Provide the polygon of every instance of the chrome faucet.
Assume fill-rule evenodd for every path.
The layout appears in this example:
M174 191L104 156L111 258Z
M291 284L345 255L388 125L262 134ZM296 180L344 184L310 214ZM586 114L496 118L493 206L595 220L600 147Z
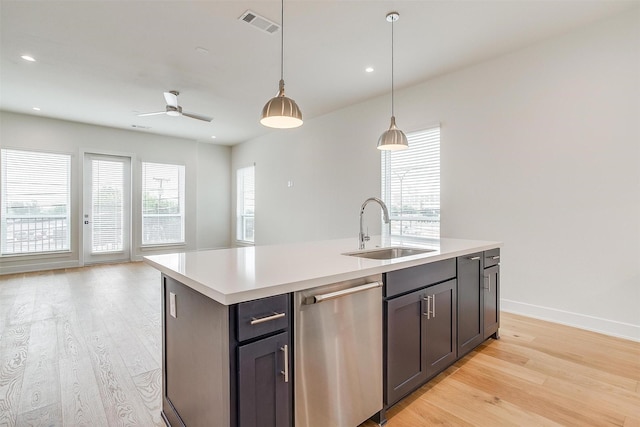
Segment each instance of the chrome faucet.
M378 203L381 207L383 211L383 216L385 224L389 224L390 221L387 207L384 202L380 199L376 197L371 197L366 199L362 205L360 212L360 217L359 240L359 249L365 249L365 241L369 241L370 237L364 234L363 229L363 215L366 205L370 202L374 201Z

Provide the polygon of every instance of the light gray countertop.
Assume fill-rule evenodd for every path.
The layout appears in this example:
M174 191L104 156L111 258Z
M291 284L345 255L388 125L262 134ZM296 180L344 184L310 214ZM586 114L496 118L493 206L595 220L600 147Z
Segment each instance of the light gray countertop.
M275 245L197 251L148 256L144 257L145 261L163 273L222 304L227 305L280 294L302 290L333 283L396 270L500 247L500 242L444 238L429 241L373 236L366 246L367 251L381 247L404 246L433 249L431 252L387 260L370 259L343 255L345 253L357 251L358 245L356 238Z

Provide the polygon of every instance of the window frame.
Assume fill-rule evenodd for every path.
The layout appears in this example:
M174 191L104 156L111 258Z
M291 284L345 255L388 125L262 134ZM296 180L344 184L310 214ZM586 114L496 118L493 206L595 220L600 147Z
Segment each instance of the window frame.
M390 215L390 226L383 226L384 234L389 236L417 239L440 239L441 219L440 215L441 165L441 125L437 123L406 134L409 144L409 149L400 151L381 151L381 198L387 204ZM407 204L401 199L405 193L403 187L403 180L408 177L415 179L424 179L420 189L425 192L421 195L414 194L414 198L421 198L420 208L414 207L414 212L422 211L421 214L403 214L402 211ZM409 226L409 230L419 230L413 232L405 233L405 222L418 223L415 227ZM393 156L399 156L408 157L408 159L393 165ZM424 177L410 177L410 172L422 170ZM396 171L399 166L404 166L404 174L396 173L391 169L395 166ZM398 188L391 188L397 184L401 195L395 194ZM433 168L437 169L437 180L434 176ZM398 213L398 197L400 197L400 213ZM419 147L412 152L412 147ZM399 227L399 232L393 231ZM420 157L416 158L417 153ZM387 178L391 175L391 179ZM433 190L437 187L437 191Z
M0 228L2 231L0 239L0 258L21 257L38 257L54 255L67 254L72 252L72 222L73 216L71 200L72 186L73 162L73 154L66 152L59 152L46 150L4 147L0 150L1 164L0 205ZM7 228L7 220L10 215L7 214L7 196L6 194L8 182L7 176L6 155L7 152L12 152L33 153L37 155L48 155L63 158L66 168L66 184L65 205L66 214L46 215L41 215L40 218L61 218L64 220L63 227L64 236L61 249L56 249L13 252L5 252L9 243L5 240L9 235ZM41 236L44 236L44 226L40 227ZM33 228L34 233L38 231L37 227ZM19 215L13 215L14 219L20 217ZM30 234L32 228L28 227L28 233ZM42 206L46 208L52 208L52 206ZM28 246L32 240L27 240ZM41 246L44 247L44 241ZM31 215L28 216L35 218Z
M140 177L141 175L140 196L141 205L140 208L140 228L141 248L149 248L171 246L180 246L186 244L186 165L182 164L152 161L141 161ZM146 165L155 165L173 167L178 168L178 202L179 214L163 214L157 213L153 214L145 213L145 195L150 191L158 191L154 189L147 190L146 183ZM158 241L146 242L145 235L145 217L180 217L180 239L172 241Z

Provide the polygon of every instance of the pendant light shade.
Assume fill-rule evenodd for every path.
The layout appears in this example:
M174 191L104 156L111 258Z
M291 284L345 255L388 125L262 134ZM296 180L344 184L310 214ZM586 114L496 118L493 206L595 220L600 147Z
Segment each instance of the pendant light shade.
M283 75L284 61L283 57L284 53L284 0L281 0L281 77L279 83L279 88L278 95L267 102L263 108L260 123L265 126L273 128L282 128L280 129L300 127L303 123L302 114L298 106L294 100L285 96Z
M284 89L284 80L280 80L279 87L279 92L277 96L269 100L265 105L262 112L260 123L267 127L278 128L295 128L303 124L302 114L298 106L294 100L285 96Z
M399 14L396 12L387 13L386 20L391 23L391 84L392 102L391 111L392 115L389 130L385 131L379 138L377 148L380 150L400 150L409 148L407 138L403 131L399 129L396 125L394 111L394 56L393 23L399 19Z
M395 121L395 116L391 116L391 124L389 130L385 131L379 138L377 148L381 150L400 150L408 148L408 143L407 138L403 131L397 128Z

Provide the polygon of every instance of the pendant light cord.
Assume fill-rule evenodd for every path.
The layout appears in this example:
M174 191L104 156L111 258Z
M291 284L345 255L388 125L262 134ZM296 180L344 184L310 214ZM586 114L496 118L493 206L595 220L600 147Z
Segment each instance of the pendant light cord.
M392 20L391 23L391 40L392 44L391 49L391 72L392 100L392 118L394 115L394 33L393 29L394 25L394 20Z
M281 80L283 80L283 75L284 61L283 57L284 53L284 0L281 0Z

